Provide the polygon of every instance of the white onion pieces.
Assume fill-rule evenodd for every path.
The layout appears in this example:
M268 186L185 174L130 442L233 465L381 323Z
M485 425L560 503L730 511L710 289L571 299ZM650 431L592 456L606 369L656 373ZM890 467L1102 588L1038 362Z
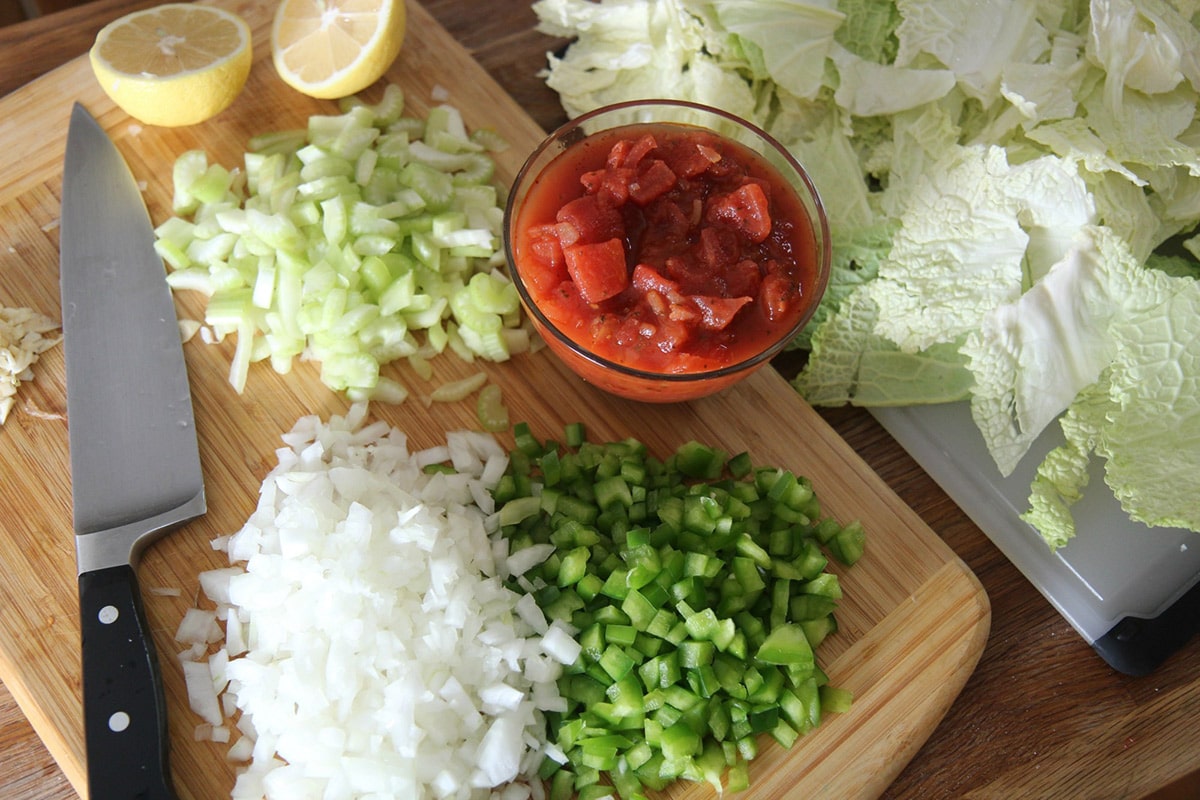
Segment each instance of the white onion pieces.
M202 646L210 631L194 613L184 626L200 641L180 658L208 662L206 675L188 667L189 698L215 732L228 731L214 714L220 692L225 715L241 711L230 757L251 756L232 791L233 800L483 798L520 800L544 795L535 773L547 753L542 712L566 708L556 686L571 634L530 614L521 596L504 587L506 547L484 506L507 461L507 454L489 434L451 432L445 446L410 454L404 433L381 423L363 425L367 407L356 404L346 417L302 418L285 438L278 465L263 482L257 509L240 531L213 544L228 553L234 567L202 573L200 584L226 626L224 646L205 659ZM457 472L424 472L423 465L449 460Z

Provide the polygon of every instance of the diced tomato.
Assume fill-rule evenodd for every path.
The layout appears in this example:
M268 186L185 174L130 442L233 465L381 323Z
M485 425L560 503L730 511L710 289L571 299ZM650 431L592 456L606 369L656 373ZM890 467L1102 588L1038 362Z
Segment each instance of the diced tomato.
M721 160L721 156L718 151L700 141L688 139L675 140L664 154L663 158L674 172L682 178L693 178L704 173L715 163Z
M588 193L598 195L600 199L618 207L626 203L629 198L629 185L636 177L636 171L628 168L607 168L588 172L581 176L581 181Z
M758 297L761 280L761 273L757 262L749 259L744 259L726 268L724 275L724 294L731 297L742 296Z
M564 247L578 243L596 243L623 236L623 221L619 209L605 202L596 195L584 195L565 204L556 214L556 219L561 225L569 225L578 233L572 236L560 227L560 241Z
M680 295L678 284L662 275L656 270L646 264L637 264L632 273L631 283L639 292L646 293L655 292L666 298L677 300Z
M569 277L564 264L562 268L531 261L522 267L522 276L534 297L540 297L550 292L558 285Z
M578 287L581 296L586 302L594 304L615 296L624 290L629 282L623 243L620 239L614 238L603 242L573 245L563 249L569 275Z
M630 139L622 138L615 142L611 148L608 154L605 166L610 169L618 168L622 166L628 153L632 147L633 141Z
M538 300L538 307L550 321L563 330L579 329L590 313L589 307L583 300L575 283L566 279Z
M752 302L752 298L748 296L726 298L700 295L693 295L690 299L694 305L700 309L700 324L708 330L724 330L743 307Z
M535 295L545 294L568 277L562 251L554 239L541 239L531 243L530 248L535 257L524 263L522 267L522 277Z
M713 198L707 207L706 218L710 223L726 225L739 231L751 241L757 243L764 241L770 233L771 223L768 199L761 185L755 182L748 182L730 192Z
M703 264L711 269L716 270L731 264L738 259L740 252L736 236L733 231L726 228L712 227L705 227L700 230L698 251L699 259Z
M534 294L539 296L548 293L559 283L568 278L563 252L557 236L557 226L549 224L531 227L528 246L531 257L522 261L521 271L524 279Z
M685 323L673 320L669 317L660 319L655 332L657 346L660 352L675 354L686 345L691 336L691 328Z
M677 176L666 163L659 159L650 159L639 169L636 180L629 185L629 196L636 203L643 206L664 195L676 184Z
M666 241L673 247L677 247L679 242L684 241L691 226L687 214L675 203L665 200L648 208L646 212L647 224L655 230L654 241L647 244Z
M772 195L772 186L770 182L758 177L751 175L744 176L744 182L748 184L753 183L757 185L762 191L766 198L769 205Z
M620 140L610 151L607 163L608 167L625 167L636 168L645 157L658 146L653 134L647 133L635 140Z
M681 293L686 295L695 294L710 294L719 291L719 287L714 287L714 282L718 273L697 260L692 258L671 256L664 263L663 272L678 284Z
M537 233L532 233L529 240L531 253L545 266L558 268L566 265L564 260L556 226L544 226L544 230Z
M544 223L530 226L528 229L529 237L533 239L544 237L557 237L557 231L555 223Z
M615 315L606 315L606 318L612 322L611 327L606 332L615 346L621 348L642 347L648 334L653 337L656 326L643 320L637 315L633 315L619 318Z
M784 319L790 305L795 297L795 293L786 278L777 273L769 273L763 278L759 294L759 303L766 317L773 321Z

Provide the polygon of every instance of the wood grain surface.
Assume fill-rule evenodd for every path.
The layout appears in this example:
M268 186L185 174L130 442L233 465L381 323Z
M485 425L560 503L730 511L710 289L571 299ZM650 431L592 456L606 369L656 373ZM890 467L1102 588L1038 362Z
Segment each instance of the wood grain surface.
M956 800L960 798L1009 798L1191 800L1200 796L1200 737L1195 736L1195 720L1200 717L1200 638L1196 638L1149 677L1132 678L1113 672L987 538L863 408L819 409L820 415L920 518L972 568L992 601L992 627L982 659L939 726L880 796L888 800ZM565 119L556 97L539 76L547 52L565 43L537 32L529 0L489 0L484 14L475 0L427 0L422 4L541 128L550 129ZM0 29L0 98L25 88L31 81L86 52L98 28L122 13L155 4L156 0L93 0L78 7ZM77 796L9 692L0 685L0 797L10 800L69 800ZM0 292L14 266L5 260L9 230L0 229ZM774 365L785 377L794 374L799 360L784 355ZM13 568L0 562L0 581L8 581ZM837 795L819 790L805 795L836 800ZM12 524L0 518L0 532ZM0 132L8 120L0 115Z
M415 448L437 444L445 430L474 424L473 403L424 405L419 398L438 384L482 368L501 386L514 419L530 421L541 436L556 435L566 421L583 420L598 440L636 435L662 455L692 437L812 476L827 511L845 521L861 518L870 535L867 557L842 576L847 598L839 614L841 629L820 654L834 682L855 692L855 705L786 752L771 744L753 766L757 797L784 797L797 786L834 787L840 797L875 797L883 791L937 725L974 668L986 640L990 619L987 595L966 566L771 369L720 396L686 405L646 406L616 400L582 383L543 351L502 364L469 365L450 355L438 358L430 384L400 370L396 376L412 388L414 398L399 407L375 406L374 414L406 430ZM84 60L75 60L0 101L0 224L9 242L0 259L0 302L57 313L57 225L65 119L73 102L81 101L110 133L132 167L156 222L170 215L170 165L183 150L202 146L216 162L236 165L249 137L267 128L298 128L312 113L330 113L334 106L297 95L277 80L264 47L271 12L265 2L222 3L248 19L255 33L256 66L238 103L208 123L172 131L133 123L98 90ZM9 465L0 488L0 517L10 521L0 539L0 556L10 576L0 593L0 674L76 791L84 792L78 638L61 347L43 356L36 381L23 388L23 404L0 438L0 458ZM226 381L233 342L211 347L195 340L185 348L209 502L208 515L148 549L139 568L149 623L163 662L174 770L180 798L208 799L228 794L234 770L220 745L192 741L197 719L189 712L172 634L196 594L198 571L223 565L208 543L216 536L236 530L253 509L258 485L271 466L280 435L303 413L343 413L346 403L320 385L314 363L300 364L286 377L261 366L253 371L245 395L237 396ZM404 87L412 113L422 114L443 89L473 127L494 126L514 145L497 158L499 179L508 182L543 132L420 6L412 5L406 49L388 77ZM680 784L664 793L677 799L709 796L708 787ZM202 297L180 295L180 315L201 316ZM155 588L179 589L179 597L155 595Z

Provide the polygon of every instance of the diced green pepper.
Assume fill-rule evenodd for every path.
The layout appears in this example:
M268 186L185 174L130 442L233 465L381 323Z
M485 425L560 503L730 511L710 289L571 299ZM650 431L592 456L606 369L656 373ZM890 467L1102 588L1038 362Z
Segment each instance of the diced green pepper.
M510 539L510 552L549 541L556 551L521 578L548 617L573 624L582 656L565 667L559 685L568 710L547 716L568 764L544 766L551 796L573 791L585 800L615 791L625 800L640 800L644 789L660 789L676 778L707 782L719 791L723 775L731 792L749 786L747 762L758 754L758 735L769 735L786 746L818 723L822 712L849 707L849 693L828 689L828 679L815 663L813 647L837 628L833 614L842 591L837 576L824 571L828 563L823 547L840 562L851 563L862 555L864 535L858 522L845 526L821 517L811 481L788 470L754 466L746 452L729 458L719 449L688 441L664 462L655 459L633 438L603 444L587 442L582 424L564 427L565 446L536 440L527 424L516 425L509 468L495 490L501 534Z
M828 543L831 552L842 564L853 565L862 557L865 547L865 532L860 521L855 521L840 529Z
M786 624L772 630L756 653L756 658L768 664L811 665L814 659L813 651L801 627L795 624Z
M678 722L663 731L661 739L661 748L664 758L670 762L677 761L697 755L701 751L702 741L700 735L685 723Z

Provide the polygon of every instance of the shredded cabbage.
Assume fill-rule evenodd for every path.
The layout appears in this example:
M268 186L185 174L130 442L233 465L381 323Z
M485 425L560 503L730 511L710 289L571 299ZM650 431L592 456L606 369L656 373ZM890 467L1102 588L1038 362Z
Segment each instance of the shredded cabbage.
M1200 530L1189 472L1165 467L1200 460L1200 440L1171 432L1191 425L1199 365L1188 355L1200 334L1200 317L1181 312L1200 277L1200 118L1200 30L1196 5L1168 0L930 0L740 3L733 0L540 0L533 5L544 31L575 39L562 56L551 57L546 79L572 117L603 103L655 96L684 97L744 115L777 137L809 169L826 205L834 242L831 284L812 325L793 345L810 351L795 386L813 404L899 405L967 400L1000 474L1010 474L1045 428L1060 419L1074 451L1054 451L1040 470L1025 517L1056 548L1075 534L1069 507L1082 495L1081 470L1094 455L1106 461L1106 480L1132 519ZM698 88L696 67L721 71Z

